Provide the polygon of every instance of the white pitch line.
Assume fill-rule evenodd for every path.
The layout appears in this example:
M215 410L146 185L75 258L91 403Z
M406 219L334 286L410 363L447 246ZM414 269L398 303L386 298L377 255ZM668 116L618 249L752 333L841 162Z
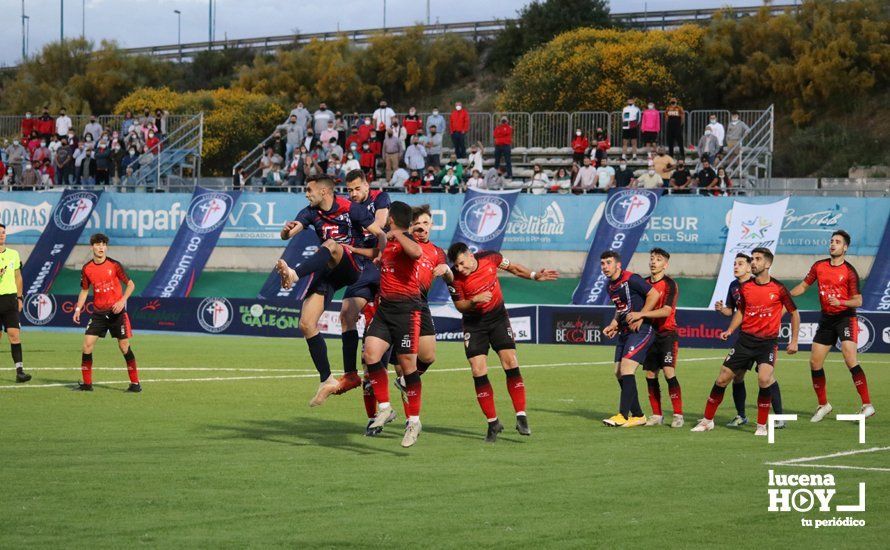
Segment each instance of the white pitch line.
M175 379L162 379L142 380L141 382L150 383L173 382L201 382L276 379L299 378L311 378L317 376L317 372L310 374L304 374L264 376L219 377ZM594 362L576 362L541 364L521 365L521 369L538 368L550 368L575 366L613 365L614 361L598 361ZM39 388L68 387L73 386L76 382L69 383L35 384L20 384L0 386L0 390ZM432 369L427 372L470 372L470 367L459 367L461 368ZM689 358L679 360L683 362L710 361L716 358ZM110 384L119 384L130 383L127 381L112 381L95 384L99 386ZM124 370L122 369L107 369L109 370Z
M768 465L785 466L805 467L812 468L834 469L857 470L890 472L890 468L865 467L842 465L830 465L806 463L794 464L777 464L767 463Z
M138 367L139 372L156 371L199 371L222 372L282 372L286 373L303 372L317 372L316 369L260 368L193 367ZM30 371L81 371L81 367L35 367L27 369ZM93 367L92 371L117 371L126 370L125 366L119 367Z
M817 460L868 453L890 450L890 446L886 447L874 447L866 449L858 449L830 454L810 457L805 457L773 462L765 462L766 465L784 466L785 465L798 465L801 463L810 462Z

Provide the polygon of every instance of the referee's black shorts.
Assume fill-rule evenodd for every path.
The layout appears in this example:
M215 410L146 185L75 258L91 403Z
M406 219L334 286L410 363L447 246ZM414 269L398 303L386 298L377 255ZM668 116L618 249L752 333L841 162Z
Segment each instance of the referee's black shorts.
M17 294L13 293L0 295L0 325L6 332L10 329L20 329L18 302Z

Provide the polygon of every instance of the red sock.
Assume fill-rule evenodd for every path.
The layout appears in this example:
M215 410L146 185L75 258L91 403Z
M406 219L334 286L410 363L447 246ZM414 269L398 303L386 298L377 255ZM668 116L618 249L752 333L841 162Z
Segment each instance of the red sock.
M759 393L757 402L758 408L758 412L757 423L764 426L767 422L771 407L772 395L770 388L761 388Z
M132 351L132 349L128 349L127 353L124 356L126 362L129 379L132 384L139 384L138 372L135 357Z
M411 417L419 417L421 409L422 385L420 372L416 371L405 376L406 391L408 399L406 410L406 416Z
M371 386L370 380L367 375L364 378L362 387L363 391L363 399L366 412L368 418L374 418L376 414L377 401Z
M368 367L371 387L374 395L378 403L389 403L389 394L387 370L384 364L379 362Z
M714 384L707 402L704 414L705 419L709 420L713 420L717 410L724 397L725 387L721 387L715 384Z
M860 365L857 365L850 370L855 385L863 404L871 404L866 377Z
M673 414L678 415L683 415L683 410L681 388L676 377L667 379L669 390L669 394L672 404Z
M653 414L653 415L662 416L661 398L659 381L656 379L652 379L646 378L647 382L649 399Z
M92 384L92 354L87 354L85 352L82 356L82 366L81 364L83 383L86 384Z
M524 413L526 406L526 396L524 382L518 367L514 369L506 370L507 387L511 398L515 413Z
M481 409L487 420L492 420L497 418L496 410L493 393L493 389L486 374L479 377L474 377L474 383L476 391L476 395Z
M826 381L824 369L820 369L818 370L811 370L812 384L818 400L818 404L822 406L827 404Z

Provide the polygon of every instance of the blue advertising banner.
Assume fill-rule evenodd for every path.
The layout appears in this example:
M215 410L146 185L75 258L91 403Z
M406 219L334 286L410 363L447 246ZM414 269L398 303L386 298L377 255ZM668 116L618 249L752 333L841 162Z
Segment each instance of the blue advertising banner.
M646 224L656 208L663 189L610 189L606 202L602 218L598 223L594 240L590 247L579 284L572 296L572 304L601 305L609 302L607 287L608 281L600 268L600 255L609 249L620 254L625 266L630 261L642 236Z
M88 220L100 199L102 192L65 190L59 197L58 201L47 215L38 214L36 209L26 212L20 212L20 219L33 216L36 221L45 221L45 225L40 236L22 268L22 276L25 289L26 301L30 300L32 295L43 294L49 291L60 269L62 268L81 235Z
M854 238L849 255L875 255L880 247L882 232L873 229L884 227L890 213L890 198L877 198L792 196L786 211L777 250L779 254L825 254L832 231L845 228ZM523 193L516 198L503 235L502 250L539 250L588 251L605 204L605 195L534 195ZM134 246L170 246L185 217L191 195L178 193L161 194L104 192L90 218L79 244L86 244L89 232L100 231L110 236L113 245ZM662 196L639 242L644 247L662 246L674 253L719 254L724 251L733 197ZM306 198L301 194L244 192L232 211L218 242L219 246L251 246L280 247L279 231L282 225L306 205ZM36 243L61 195L58 191L4 193L0 201L0 223L7 224L10 245ZM450 243L460 225L463 195L436 194L392 195L412 205L430 204L433 216L432 240L437 243ZM747 203L770 203L784 197L741 197Z
M312 230L304 230L291 239L281 256L289 266L295 267L318 250L319 242L317 234ZM281 289L280 275L273 269L257 296L262 299L289 298L299 302L312 278L305 278L299 281L289 289Z
M174 240L161 264L141 294L146 297L179 298L188 297L194 284L207 262L212 252L234 206L238 200L241 192L217 192L197 186L186 212L185 223L181 225Z
M880 248L875 258L865 287L862 292L863 300L862 310L890 312L890 219L885 225Z

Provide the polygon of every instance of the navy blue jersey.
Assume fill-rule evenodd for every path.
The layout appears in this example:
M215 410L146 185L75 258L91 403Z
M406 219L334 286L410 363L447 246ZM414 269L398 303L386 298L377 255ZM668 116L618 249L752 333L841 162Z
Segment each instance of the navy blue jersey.
M380 190L371 190L365 201L358 203L366 208L370 214L374 220L377 210L390 208L392 202L387 192ZM364 229L362 239L356 246L360 248L376 248L377 244L377 237L368 231ZM384 232L388 229L384 227Z
M626 318L628 313L641 311L646 301L646 296L652 287L640 276L625 270L618 279L609 283L608 290L610 297L616 308L618 325L622 333L630 331ZM651 324L648 319L644 319L643 325Z
M725 307L729 308L733 310L737 309L737 305L740 295L740 290L741 284L736 278L730 285L728 289L727 296L725 302Z
M365 206L353 202L344 197L336 196L331 210L323 211L316 207L308 206L299 212L295 220L303 225L305 229L314 228L321 242L331 239L341 244L355 245L363 239L364 229L374 223L374 218Z

